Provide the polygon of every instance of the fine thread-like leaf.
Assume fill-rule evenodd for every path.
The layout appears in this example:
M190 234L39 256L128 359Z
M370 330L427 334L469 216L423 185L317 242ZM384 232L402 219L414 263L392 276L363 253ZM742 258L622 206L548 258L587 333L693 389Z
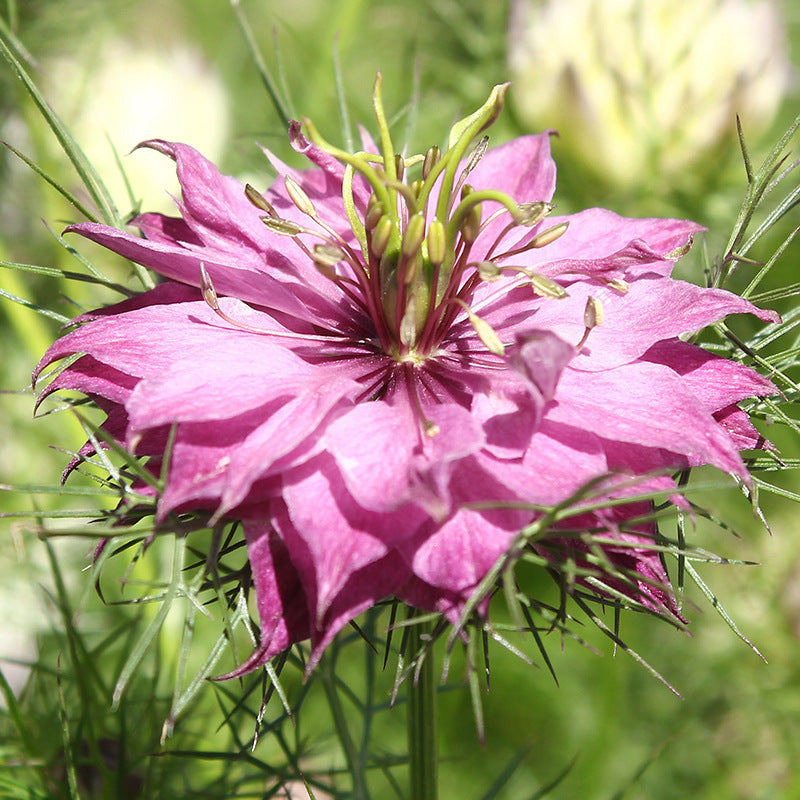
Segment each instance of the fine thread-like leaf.
M54 133L59 143L95 202L99 208L106 223L117 227L121 226L121 219L110 195L102 180L60 118L43 97L24 67L7 45L2 35L0 35L0 51L24 86L27 92L37 107L42 117Z

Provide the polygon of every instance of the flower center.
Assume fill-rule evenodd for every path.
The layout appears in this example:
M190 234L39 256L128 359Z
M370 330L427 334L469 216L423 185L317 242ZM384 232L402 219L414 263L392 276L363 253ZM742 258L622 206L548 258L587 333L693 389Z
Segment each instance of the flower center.
M551 280L506 262L522 252L547 245L565 232L566 222L522 239L523 244L504 250L501 242L513 228L538 226L553 207L540 199L522 202L497 189L474 189L467 180L487 150L488 136L479 137L496 119L503 106L507 84L496 86L483 106L451 127L446 151L433 146L424 154L405 157L395 151L382 102L382 77L378 74L373 91L373 104L379 132L379 153L348 153L327 142L308 118L304 122L310 141L344 165L343 205L359 248L353 248L319 218L311 200L292 178L285 178L286 190L297 208L317 224L314 231L278 216L259 194L248 187L248 199L268 213L263 222L274 231L292 236L320 269L371 316L382 349L399 362L417 364L434 355L454 322L465 314L489 351L502 355L506 346L490 326L469 307L479 282L493 280L505 273L518 273L530 280L535 293L556 297L564 295L563 289ZM358 213L353 188L356 174L367 183L371 191L366 208ZM506 226L492 226L494 241L480 248L480 260L472 257L475 243L495 220L506 216ZM311 249L299 239L299 234L313 234L324 241ZM338 268L343 261L350 270Z

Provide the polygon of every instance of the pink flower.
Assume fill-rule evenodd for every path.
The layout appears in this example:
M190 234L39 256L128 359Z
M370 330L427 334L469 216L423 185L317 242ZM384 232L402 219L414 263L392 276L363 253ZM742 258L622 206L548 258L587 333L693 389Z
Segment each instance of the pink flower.
M677 338L737 312L775 319L736 295L671 279L671 269L700 227L689 221L625 218L600 208L551 218L555 176L548 134L522 137L495 149L466 150L502 107L504 87L496 88L483 108L454 127L447 152L403 159L393 151L376 93L382 147L364 142L372 156L346 154L327 144L307 121L308 138L292 123L291 143L315 165L306 171L292 170L267 154L281 176L263 195L224 175L189 146L157 140L143 144L174 159L182 189L179 218L144 213L133 221L145 238L90 222L69 229L159 273L168 280L138 297L78 318L80 324L51 347L38 367L80 353L44 390L79 389L107 411L107 433L159 469L169 431L176 430L166 483L158 500L157 520L168 527L170 515L189 511L243 520L261 620L261 646L236 673L257 667L296 641L312 638L312 665L335 634L359 613L390 595L457 621L469 596L521 530L592 481L603 480L607 498L675 488L667 472L705 463L748 480L739 450L762 445L738 401L774 392L769 380ZM655 524L634 521L651 507L640 501L567 519L534 545L555 564L569 554L585 565L588 545L567 535L567 528L595 529L609 562L628 569L631 580L608 579L606 594L622 594L647 609L678 615L666 571L652 545Z

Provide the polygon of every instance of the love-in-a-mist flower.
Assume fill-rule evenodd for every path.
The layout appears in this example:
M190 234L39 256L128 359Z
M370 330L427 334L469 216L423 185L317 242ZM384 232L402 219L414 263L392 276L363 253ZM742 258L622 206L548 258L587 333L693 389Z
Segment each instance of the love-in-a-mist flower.
M762 442L737 401L774 391L770 383L749 368L715 356L678 338L736 312L772 318L736 295L671 279L670 271L700 226L688 221L623 218L600 208L565 217L551 216L555 177L547 133L523 137L491 150L481 136L502 108L506 86L496 87L483 107L451 128L446 149L408 157L396 151L385 120L378 79L374 97L379 139L353 155L326 143L311 122L290 125L290 142L313 164L307 171L292 170L267 153L279 177L263 194L224 175L189 146L154 139L144 144L174 159L183 193L178 218L146 213L132 221L145 238L90 222L69 229L159 273L167 280L140 296L78 318L76 327L51 347L38 368L80 353L44 390L79 389L107 412L106 432L159 470L170 431L172 447L156 520L168 528L175 513L203 512L214 520L243 519L261 624L261 645L241 669L254 668L297 641L312 639L312 665L335 634L355 616L388 596L457 620L472 592L524 527L592 481L605 480L609 497L674 487L666 471L707 463L747 481L740 450ZM608 564L626 569L627 580L610 577L603 591L665 614L677 613L666 572L652 544L656 526L645 519L650 504L639 502L581 514L535 544L556 566L561 557L598 565L585 540L570 538L566 527L595 532Z
M780 4L771 0L646 0L513 0L509 36L509 64L515 85L516 111L534 129L543 124L559 129L565 150L580 161L581 168L612 186L681 189L698 173L719 171L719 161L710 155L723 144L736 141L735 116L741 116L748 139L768 129L793 75Z

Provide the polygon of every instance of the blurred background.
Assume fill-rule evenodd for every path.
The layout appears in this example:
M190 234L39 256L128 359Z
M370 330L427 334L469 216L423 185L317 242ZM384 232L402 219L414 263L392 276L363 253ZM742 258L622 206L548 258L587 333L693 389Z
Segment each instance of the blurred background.
M295 0L290 4L268 0L20 0L0 0L0 32L16 40L39 87L106 181L123 218L138 209L169 210L177 185L169 162L153 152L129 152L142 139L158 137L189 142L230 173L265 188L272 178L258 144L295 163L280 114L310 116L328 139L345 144L360 122L371 127L371 86L379 69L396 137L415 153L442 142L452 122L481 105L493 84L512 80L508 107L491 132L493 145L525 132L557 129L552 149L560 172L555 202L566 212L597 205L631 216L686 216L705 224L710 258L722 251L747 186L735 129L737 113L756 165L798 113L800 8L792 3L738 0L408 0ZM480 798L519 752L525 755L498 798L800 799L800 548L796 505L766 497L770 536L735 489L720 481L721 489L703 498L740 536L701 525L695 543L729 558L759 563L755 566L706 566L702 574L738 625L770 661L767 666L731 631L696 589L685 598L691 638L649 618L623 617L625 639L684 696L679 700L632 659L587 630L587 641L599 654L552 634L549 649L558 681L499 649L493 654L491 691L486 699L486 747L476 741L469 698L455 668L441 702L442 798ZM72 499L19 491L1 493L0 560L0 668L18 702L6 702L1 725L18 712L45 769L28 773L20 767L20 747L0 736L0 797L67 796L58 754L81 689L61 661L66 650L75 655L74 629L94 637L99 685L113 686L128 627L142 622L128 607L103 607L84 571L92 550L85 540L55 540L48 549L19 511L71 507ZM134 726L113 718L110 695L94 697L98 776L81 775L83 796L263 796L276 782L268 770L254 767L231 789L233 765L223 756L196 759L180 752L233 750L219 741L220 689L204 689L164 749L174 755L155 760L170 683L161 671L177 657L167 634L131 692ZM65 414L33 420L30 371L58 331L59 321L0 297L0 484L53 484L83 435ZM0 150L0 261L76 269L75 259L57 240L65 223L80 219L75 209L11 150ZM0 137L83 200L85 193L61 148L11 69L0 65ZM0 291L68 317L117 298L94 286L2 267ZM326 770L342 762L314 715L314 697L301 739L308 769ZM402 712L387 711L375 734L388 750L403 752ZM117 281L133 286L129 265L88 247L83 251ZM236 14L244 14L280 100L272 102ZM798 245L789 246L771 284L795 282ZM704 281L700 245L679 266L683 278ZM269 764L281 749L266 734L254 753ZM785 227L762 244L764 258L799 220L790 214ZM363 646L342 653L345 673L361 664ZM380 701L387 699L392 675L379 680ZM751 274L742 269L730 288L745 286ZM798 456L796 442L779 441L785 454ZM125 773L127 781L111 786L107 775Z

